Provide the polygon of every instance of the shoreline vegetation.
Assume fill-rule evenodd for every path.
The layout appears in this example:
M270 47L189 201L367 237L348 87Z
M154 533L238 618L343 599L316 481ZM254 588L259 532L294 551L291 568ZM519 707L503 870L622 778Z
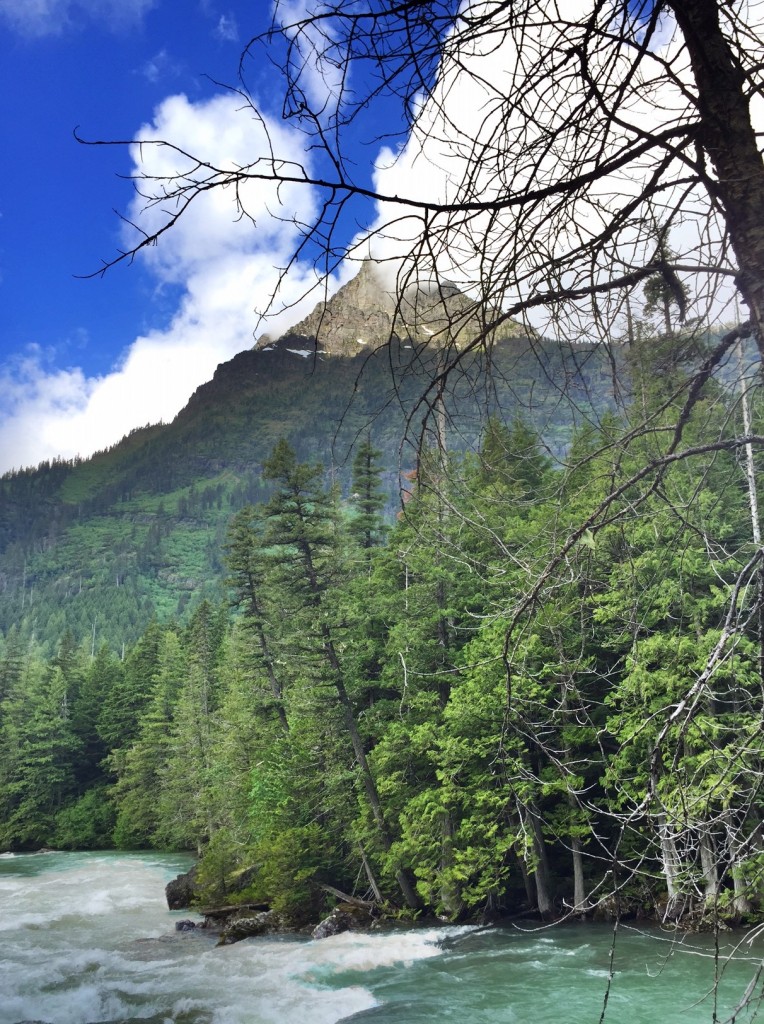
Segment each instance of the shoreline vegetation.
M691 928L752 925L764 920L764 855L762 638L756 611L760 549L751 536L748 473L729 437L740 409L727 388L710 380L682 423L688 459L673 457L673 425L684 406L682 365L649 363L631 372L642 422L649 411L651 431L615 448L629 425L611 414L576 429L567 463L554 462L539 435L523 421L488 420L475 451L450 454L438 446L423 451L398 517L386 518L379 453L368 436L357 444L350 487L343 493L321 463L301 461L286 440L277 441L260 472L264 500L232 515L223 548L228 600L201 602L186 622L153 620L133 647L119 653L65 633L52 657L11 629L0 645L0 849L193 849L199 856L193 901L200 906L261 905L290 925L317 924L332 909L338 890L399 920L492 921L528 912L546 922L569 917L632 917ZM643 485L645 465L659 463L661 486Z

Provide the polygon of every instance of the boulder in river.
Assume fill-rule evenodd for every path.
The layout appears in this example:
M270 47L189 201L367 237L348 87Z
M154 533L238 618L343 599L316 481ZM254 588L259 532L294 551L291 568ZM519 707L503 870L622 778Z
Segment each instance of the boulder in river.
M367 907L346 903L335 907L330 914L315 927L311 933L312 939L319 939L329 937L347 931L364 931L372 927L374 923L374 918Z
M272 910L264 910L254 914L237 916L228 920L221 934L218 945L232 944L246 938L263 935L276 934L291 930L280 913Z
M195 895L195 884L197 867L193 866L188 872L179 875L168 883L165 888L167 904L170 910L180 910L190 908Z

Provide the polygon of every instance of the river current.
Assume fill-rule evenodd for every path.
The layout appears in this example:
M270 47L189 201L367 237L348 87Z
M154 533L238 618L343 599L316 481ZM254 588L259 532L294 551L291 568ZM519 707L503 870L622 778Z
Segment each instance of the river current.
M762 940L730 932L717 952L711 936L678 937L659 931L620 927L615 936L612 927L587 924L540 929L528 925L497 928L425 927L368 934L346 934L315 942L301 937L250 939L232 946L216 947L214 937L202 932L175 932L175 921L190 914L169 913L164 900L164 884L190 863L183 856L111 853L0 855L0 1024L30 1021L63 1024L143 1021L152 1024L307 1024L433 1024L433 1020L465 1024L715 1024L730 1020L740 999L749 987L748 1006L733 1019L738 1024L764 1019L761 970ZM714 977L721 978L714 1001Z

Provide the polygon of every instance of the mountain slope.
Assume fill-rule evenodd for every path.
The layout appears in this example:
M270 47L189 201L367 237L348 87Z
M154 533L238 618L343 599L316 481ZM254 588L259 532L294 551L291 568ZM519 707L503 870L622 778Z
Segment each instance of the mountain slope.
M444 346L461 347L480 328L468 300L455 291L411 293L399 310L367 265L357 277L276 343L267 338L218 367L213 379L198 389L172 424L137 429L116 446L85 461L57 462L0 480L0 631L15 628L50 648L66 630L97 647L103 640L116 649L135 640L152 616L184 615L204 597L220 598L224 573L222 554L227 522L234 511L267 495L259 471L277 439L286 436L302 460L321 460L346 489L353 442L367 431L384 453L390 515L397 509L400 472L414 468L417 444L433 425L420 398L441 364ZM448 447L459 451L475 446L488 413L530 419L556 453L568 442L576 415L612 401L611 367L603 352L520 337L516 325L508 324L488 348L466 356L451 380L444 407ZM403 337L390 331L405 322Z

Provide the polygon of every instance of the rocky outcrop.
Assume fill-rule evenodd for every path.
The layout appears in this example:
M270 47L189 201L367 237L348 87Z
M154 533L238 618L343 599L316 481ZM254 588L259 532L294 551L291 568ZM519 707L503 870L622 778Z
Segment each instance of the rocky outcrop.
M311 933L312 939L321 939L349 931L366 931L373 925L375 920L369 908L363 907L358 905L345 903L335 907L329 915L315 927Z
M448 282L422 282L406 286L399 297L395 287L385 281L383 274L373 261L362 262L359 273L326 302L319 302L311 314L295 326L275 343L267 334L258 339L257 348L266 349L273 346L304 354L317 351L331 355L351 356L386 345L393 336L416 345L463 347L484 331L486 320L494 318ZM493 332L495 339L520 336L526 333L518 324L509 321Z
M293 930L277 911L268 910L252 914L246 914L236 915L228 919L220 935L218 945L232 944L247 938L258 936L284 933Z

